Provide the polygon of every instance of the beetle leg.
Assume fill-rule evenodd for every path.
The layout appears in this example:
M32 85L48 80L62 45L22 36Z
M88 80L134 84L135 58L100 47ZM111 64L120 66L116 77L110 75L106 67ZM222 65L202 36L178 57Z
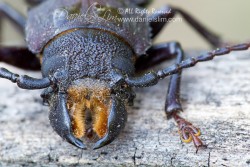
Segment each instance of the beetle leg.
M176 54L170 53L170 49L171 45L176 45L176 43L175 42L171 42L169 43L165 43L154 45L147 50L146 55L143 55L137 58L135 65L136 72L141 71L147 70L147 69L159 64L163 62L164 61L172 59L176 57ZM179 45L178 43L177 45Z
M46 0L26 0L27 3L33 6L36 5L37 5L45 1Z
M181 71L178 72L178 73L171 76L168 90L166 102L165 107L165 111L169 119L172 115L173 115L177 123L178 123L179 131L184 133L180 133L181 138L183 142L200 141L198 144L198 142L194 142L194 143L197 148L203 145L201 141L197 136L192 137L194 133L193 133L192 129L198 129L194 127L193 127L191 123L188 122L182 118L182 120L177 114L178 112L183 111L180 100L180 89L181 75ZM143 59L140 60L143 62L138 62L142 67L149 66L156 64L163 59L169 59L175 57L176 57L176 63L180 63L183 61L184 57L184 53L179 43L173 42L168 43L156 45L149 49L148 56Z
M40 95L43 100L43 104L45 105L49 105L49 100L55 91L54 90L52 87L47 87L49 88L44 89L41 94L42 95Z
M176 63L178 64L182 62L184 58L184 54L183 50L181 46L178 42L171 42L169 43L159 44L151 47L147 53L148 53L148 55L139 59L137 63L137 69L144 69L148 67L150 67L161 62L165 59L169 59L175 57L176 57ZM182 111L182 107L181 107L179 94L180 94L181 71L181 70L171 76L169 85L167 98L165 111L168 116L169 116L174 112Z
M180 133L181 138L183 142L189 142L193 141L194 144L197 149L197 151L199 147L203 146L203 145L202 141L197 137L201 134L197 132L199 131L199 129L195 127L189 122L182 118L178 116L178 112L183 111L181 104L180 95L180 91L181 75L182 71L180 70L178 73L171 76L169 85L167 95L165 106L165 111L167 115L168 119L169 118L173 115L174 118L178 125ZM184 58L184 53L180 45L180 44L173 42L174 43L169 43L167 47L166 48L166 54L172 55L176 55L176 62L177 64L182 62Z
M192 125L192 124L181 117L175 112L176 113L173 113L174 120L177 122L179 130L180 137L181 139L184 143L188 143L192 141L193 141L194 144L197 150L196 152L197 152L199 148L205 146L199 138L198 136L202 135L201 134L200 129Z
M26 21L25 17L23 16L18 12L10 6L7 4L3 2L0 2L0 14L4 14L7 17L19 27L23 32L24 33Z
M184 54L180 45L174 42L175 43L170 43L165 45L165 50L159 46L159 51L154 53L163 54L165 53L167 58L174 56L177 56L176 64L168 68L161 70L157 72L152 72L140 77L134 78L126 78L125 80L130 86L139 87L144 87L153 85L157 83L159 79L162 79L168 75L172 75L169 86L165 110L168 117L173 116L178 125L181 138L183 142L189 142L193 141L195 146L197 149L204 145L198 137L200 134L200 130L192 125L192 124L179 116L177 112L182 111L182 106L181 108L179 93L180 95L180 84L181 70L184 68L188 68L194 66L196 63L206 61L212 60L216 56L226 55L232 51L237 51L246 50L250 47L250 43L243 44L237 45L230 47L222 48L202 55L195 58L190 58L184 61L183 60ZM157 62L158 55L156 55L155 62Z
M184 53L179 43L175 42L171 42L169 43L159 44L151 47L147 53L148 53L148 55L144 57L139 58L137 63L136 61L137 67L137 69L145 69L161 62L165 59L169 59L175 57L176 57L176 63L178 64L182 62L184 58ZM176 73L176 74L172 75L170 80L165 110L167 115L169 116L175 111L182 111L182 106L181 108L179 93L180 95L180 92L181 70Z
M141 7L144 7L151 3L152 0L129 0L132 2Z
M82 141L74 137L74 136L71 129L71 122L68 110L66 104L66 94L63 92L59 92L57 96L58 97L52 98L54 99L54 103L52 103L52 104L49 115L50 124L57 134L70 143L75 146L82 149L86 149L85 145L82 142Z
M103 138L96 142L93 148L93 149L97 149L102 147L110 143L119 135L121 130L125 127L125 125L127 118L127 114L124 103L122 100L114 95L112 95L111 98L111 108L109 113L108 122L108 126L107 132Z
M190 25L192 27L214 47L219 47L224 45L224 44L219 36L213 33L191 16L187 13L181 9L168 6L164 6L160 11L165 11L165 13L163 12L154 12L156 13L152 15L149 17L153 19L151 20L159 20L156 18L165 18L166 20L166 22L150 22L150 26L152 27L152 38L159 34L159 33L166 24L167 24L168 20L173 19L177 13L181 15Z
M22 47L0 47L0 61L5 62L12 65L25 69L32 70L40 70L40 63L37 57L26 48ZM7 4L3 2L0 2L0 16L4 15L17 25L22 31L24 33L26 21L25 17L24 17L18 12L17 11Z
M41 66L39 60L36 56L36 55L29 51L28 48L22 47L0 47L0 61L3 62L7 63L14 66L27 70L35 70L33 71L40 70L41 68Z
M49 78L45 78L39 79L33 78L26 75L22 76L20 76L17 74L11 72L4 68L0 68L0 78L4 78L9 80L13 82L13 83L17 83L18 87L25 89L41 89L49 87L51 84L51 80Z

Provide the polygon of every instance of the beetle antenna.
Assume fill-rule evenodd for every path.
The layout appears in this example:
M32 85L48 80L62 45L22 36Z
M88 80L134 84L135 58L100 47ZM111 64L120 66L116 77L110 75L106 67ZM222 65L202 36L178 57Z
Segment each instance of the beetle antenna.
M248 50L250 46L250 43L245 43L236 45L232 46L229 46L222 48L209 52L208 52L197 57L195 57L189 58L183 61L179 64L176 64L168 68L161 70L157 72L157 76L161 79L166 77L167 76L177 73L181 70L185 68L187 68L195 66L198 62L202 62L211 60L216 56L220 56L228 54L233 51L241 51Z
M171 75L179 73L182 69L187 68L189 68L195 66L198 62L202 62L211 60L216 56L220 56L228 54L233 51L241 51L246 50L250 47L250 43L242 43L244 44L240 44L228 47L220 48L216 50L209 52L208 52L197 57L188 58L180 63L175 64L169 67L162 70L160 70L156 72L151 72L142 76L138 77L129 77L125 78L126 83L132 87L147 87L155 85L159 80Z

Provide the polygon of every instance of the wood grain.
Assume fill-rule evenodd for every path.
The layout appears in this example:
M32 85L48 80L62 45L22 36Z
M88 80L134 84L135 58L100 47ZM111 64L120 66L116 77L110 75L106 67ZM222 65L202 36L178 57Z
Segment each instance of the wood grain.
M41 105L40 91L20 90L12 83L1 78L0 82L0 166L18 166L22 165L27 166L80 166L84 165L89 166L133 166L137 165L156 166L250 166L250 74L250 51L235 53L228 56L217 58L210 62L201 63L194 67L183 71L182 90L181 94L183 103L184 111L181 115L189 120L195 125L201 128L202 134L201 138L208 145L208 149L202 149L196 154L193 144L185 144L180 141L177 131L178 130L173 120L167 120L163 111L169 78L161 81L158 85L150 88L138 89L136 91L137 95L134 107L128 108L128 121L124 130L117 140L108 146L95 151L92 150L93 141L84 141L88 146L88 150L80 150L65 142L56 134L53 131L49 124L48 117L48 107ZM16 72L23 74L28 74L35 77L40 77L39 73L28 72L8 66L7 67ZM167 62L157 67L157 69L165 67L172 63ZM196 56L199 52L189 51L189 55ZM5 63L0 65L6 67Z

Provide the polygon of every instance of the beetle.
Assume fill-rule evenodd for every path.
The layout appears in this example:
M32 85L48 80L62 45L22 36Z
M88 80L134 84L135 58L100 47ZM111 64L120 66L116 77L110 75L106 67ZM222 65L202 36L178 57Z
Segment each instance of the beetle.
M26 34L27 48L7 47L0 47L0 60L24 69L37 70L41 69L43 79L38 79L13 73L4 68L0 68L0 77L16 83L18 87L25 89L46 89L40 94L46 104L50 105L49 120L52 127L56 133L68 142L77 147L83 149L87 148L81 140L84 136L96 135L100 138L95 144L93 148L98 149L112 142L119 134L124 127L127 119L126 104L132 105L135 97L133 87L147 87L156 85L159 80L171 76L167 95L165 111L168 118L173 118L178 124L180 137L183 142L193 142L197 150L204 145L199 138L201 131L185 119L179 116L179 112L183 111L179 95L182 69L191 67L200 62L212 60L216 56L224 55L234 51L248 50L250 43L224 47L223 41L184 11L175 7L165 6L158 12L149 16L142 12L145 5L149 3L149 0L131 0L127 1L105 0L32 0L26 1L35 6L29 11L27 20L8 5L4 3L0 3L0 11L17 24ZM222 48L192 58L184 59L184 52L179 42L174 42L152 45L152 41L167 23L167 20L174 18L178 13L213 46ZM177 59L175 64L162 70L154 71L138 76L136 72L145 70L171 58ZM132 21L123 21L123 18L128 18ZM148 21L134 21L132 20L143 19ZM125 12L128 8L131 12ZM136 10L142 11L136 14Z

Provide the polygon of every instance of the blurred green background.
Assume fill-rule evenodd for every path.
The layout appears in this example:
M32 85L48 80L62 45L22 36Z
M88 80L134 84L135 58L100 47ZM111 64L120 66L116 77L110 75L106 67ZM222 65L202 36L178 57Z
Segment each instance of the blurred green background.
M242 42L250 40L250 0L182 0L154 0L152 4L148 8L159 8L166 4L170 4L173 6L177 6L187 11L210 29L220 35L226 40L236 42ZM184 20L180 22L170 23L157 38L155 42L158 43L158 42L171 41L175 40L180 42L184 48L201 48L207 49L209 45L191 28L188 26ZM24 45L25 43L24 39L16 29L4 18L3 23L1 44L8 45ZM25 14L28 7L23 0L0 0L8 3L20 11ZM178 14L177 17L181 17Z

